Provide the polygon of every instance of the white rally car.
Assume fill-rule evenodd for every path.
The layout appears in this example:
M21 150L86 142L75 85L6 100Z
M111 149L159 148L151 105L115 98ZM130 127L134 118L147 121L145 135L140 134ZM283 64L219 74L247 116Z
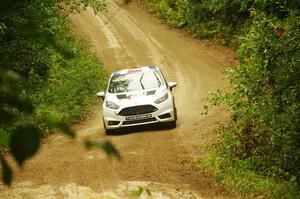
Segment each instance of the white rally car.
M117 71L112 74L109 80L107 91L97 93L97 96L103 98L103 117L104 127L108 135L112 130L124 127L154 123L166 123L170 124L170 127L175 128L176 124L177 116L172 89L178 84L174 82L167 82L158 67L152 66L145 66L143 67L139 67Z

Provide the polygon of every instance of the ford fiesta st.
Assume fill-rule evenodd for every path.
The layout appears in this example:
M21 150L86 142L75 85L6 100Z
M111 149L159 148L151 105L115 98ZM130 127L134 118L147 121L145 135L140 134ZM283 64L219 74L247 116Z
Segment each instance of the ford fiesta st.
M152 66L146 66L142 67L138 67L130 69L124 69L119 71L113 72L110 78L106 92L100 92L96 95L103 98L103 121L106 132L108 134L112 132L112 130L124 127L148 124L153 123L166 123L170 124L170 127L175 128L177 116L172 89L178 84L174 82L167 82L158 67Z

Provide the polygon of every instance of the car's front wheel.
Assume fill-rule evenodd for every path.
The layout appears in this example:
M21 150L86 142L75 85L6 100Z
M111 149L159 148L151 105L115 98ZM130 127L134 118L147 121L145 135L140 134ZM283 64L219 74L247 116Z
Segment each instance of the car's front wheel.
M105 129L105 133L108 137L108 135L112 135L114 131L115 130L109 129Z
M107 129L103 118L103 123L104 131L105 135L110 135L114 132L111 132L114 130L108 129Z
M177 128L176 127L176 120L173 121L168 123L168 127L171 129Z

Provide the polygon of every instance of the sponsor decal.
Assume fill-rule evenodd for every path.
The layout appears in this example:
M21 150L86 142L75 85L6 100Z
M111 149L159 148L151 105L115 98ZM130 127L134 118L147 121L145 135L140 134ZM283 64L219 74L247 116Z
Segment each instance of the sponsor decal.
M138 92L140 93L131 94L127 96L129 100L130 100L136 97L144 96L145 94L145 92Z
M132 74L135 73L143 71L140 69L133 69L135 68L131 69L128 69L128 74Z

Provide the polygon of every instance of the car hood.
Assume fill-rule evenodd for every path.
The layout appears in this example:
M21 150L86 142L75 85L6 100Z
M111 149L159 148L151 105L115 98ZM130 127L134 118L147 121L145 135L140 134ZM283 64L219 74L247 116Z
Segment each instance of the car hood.
M129 92L123 93L107 93L105 97L106 102L107 101L111 101L119 105L121 109L122 108L125 107L141 105L146 104L153 104L156 99L157 99L167 92L167 88L163 87L162 88L152 89L136 91Z

